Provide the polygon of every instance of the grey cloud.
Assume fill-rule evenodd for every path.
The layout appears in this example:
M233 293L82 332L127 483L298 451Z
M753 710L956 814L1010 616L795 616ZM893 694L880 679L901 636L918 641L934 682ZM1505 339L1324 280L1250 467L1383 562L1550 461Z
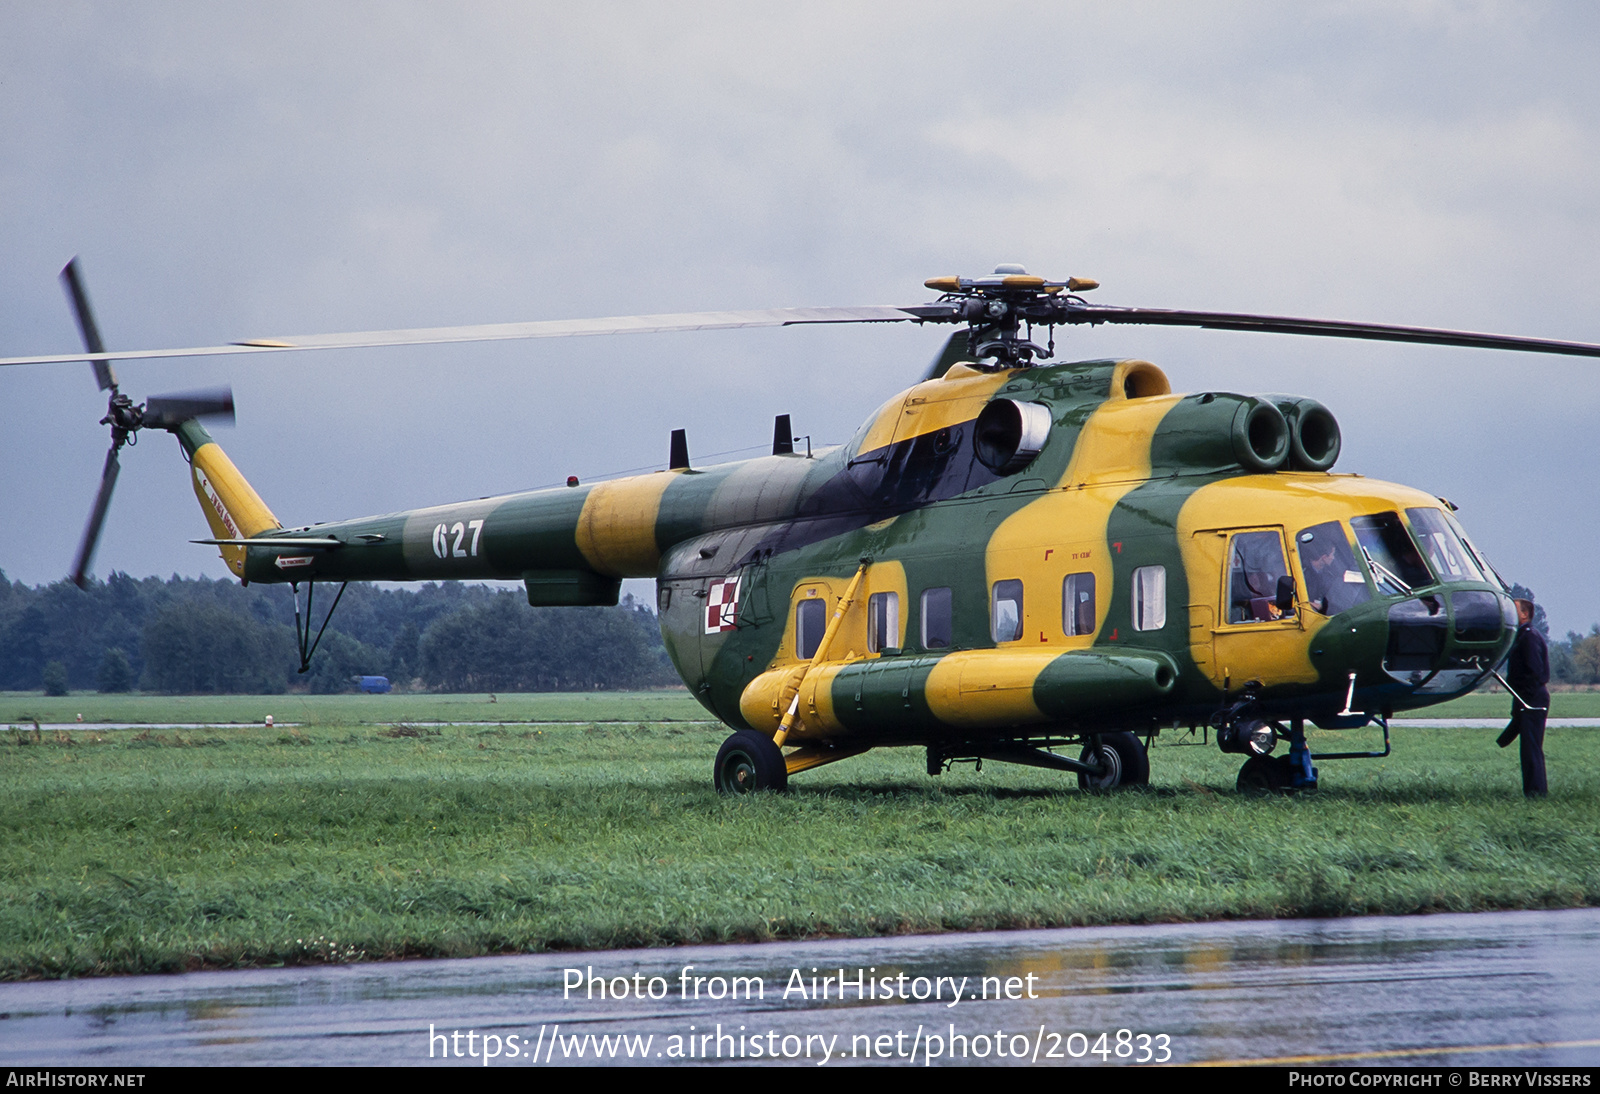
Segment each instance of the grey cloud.
M920 300L922 278L1018 260L1046 272L1100 277L1106 302L1278 311L1600 340L1595 306L1600 100L1588 7L1419 4L993 5L549 5L0 6L0 347L11 353L76 348L54 272L80 252L109 341L123 347L207 343L251 335L696 309ZM669 428L685 425L701 453L761 443L778 411L820 439L837 440L932 356L938 331L872 330L738 333L314 356L295 361L124 366L129 388L140 395L231 379L239 395L240 428L219 438L283 518L300 522L399 508L661 462ZM1505 573L1540 591L1559 630L1600 619L1591 571L1600 534L1589 450L1600 380L1589 363L1455 351L1126 328L1069 334L1066 356L1141 355L1162 363L1180 389L1301 390L1328 401L1346 427L1346 467L1448 495ZM48 581L66 572L107 444L87 366L0 372L10 420L0 446L1 566L11 578ZM97 570L223 573L214 556L185 542L204 531L172 447L154 439L128 458Z

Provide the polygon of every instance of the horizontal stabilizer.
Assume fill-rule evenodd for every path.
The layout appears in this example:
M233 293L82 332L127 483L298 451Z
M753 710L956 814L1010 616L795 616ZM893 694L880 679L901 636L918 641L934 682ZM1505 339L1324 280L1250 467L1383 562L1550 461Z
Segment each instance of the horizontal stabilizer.
M282 548L309 548L332 549L347 546L345 542L332 537L303 537L299 538L277 537L262 537L258 538L218 538L193 540L189 542L205 545Z

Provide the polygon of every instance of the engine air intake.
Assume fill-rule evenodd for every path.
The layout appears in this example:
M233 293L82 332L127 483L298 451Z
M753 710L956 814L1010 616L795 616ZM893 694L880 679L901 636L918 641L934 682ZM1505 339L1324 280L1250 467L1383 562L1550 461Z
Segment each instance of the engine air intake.
M1283 466L1290 453L1291 445L1290 427L1282 412L1270 402L1250 400L1241 404L1234 418L1232 436L1234 454L1241 465L1248 469L1260 472L1276 471Z
M1051 425L1050 411L1041 404L1020 402L1008 399L994 399L987 404L977 418L975 429L975 443L978 459L997 474L1010 475L1027 466L1043 450Z
M1331 470L1340 454L1342 441L1340 429L1332 413L1317 400L1297 396L1272 395L1263 397L1275 403L1289 424L1291 445L1288 466L1292 470L1301 471L1324 472Z

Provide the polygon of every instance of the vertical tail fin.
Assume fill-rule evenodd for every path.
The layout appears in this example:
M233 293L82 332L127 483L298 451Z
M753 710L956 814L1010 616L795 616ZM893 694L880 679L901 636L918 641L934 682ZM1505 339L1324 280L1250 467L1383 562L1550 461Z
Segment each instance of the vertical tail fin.
M282 528L281 523L199 422L191 419L182 423L174 430L191 464L191 483L214 537L219 539L248 538L261 532ZM244 578L245 547L220 546L221 557L236 577Z

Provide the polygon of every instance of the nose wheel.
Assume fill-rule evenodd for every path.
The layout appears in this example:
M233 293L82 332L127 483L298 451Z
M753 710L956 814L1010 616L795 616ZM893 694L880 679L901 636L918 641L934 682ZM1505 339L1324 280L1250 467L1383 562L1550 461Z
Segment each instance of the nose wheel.
M1306 744L1303 722L1297 718L1292 724L1288 734L1291 745L1290 753L1284 756L1254 755L1243 764L1237 779L1236 787L1239 793L1257 795L1294 793L1303 790L1314 790L1318 787L1317 770L1312 764L1312 756ZM1321 758L1347 758L1355 754L1324 754Z
M1253 795L1265 795L1292 792L1292 776L1287 766L1287 757L1277 756L1250 757L1244 764L1237 777L1236 788L1239 793Z
M784 790L787 786L787 767L781 750L770 737L750 730L741 730L730 736L719 749L714 768L714 780L717 791L724 794L743 794L763 790Z

